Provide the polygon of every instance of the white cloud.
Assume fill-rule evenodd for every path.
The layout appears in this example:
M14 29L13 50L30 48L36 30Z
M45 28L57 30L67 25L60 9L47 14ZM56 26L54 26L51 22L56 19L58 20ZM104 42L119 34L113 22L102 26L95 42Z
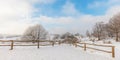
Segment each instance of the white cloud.
M103 22L104 20L102 19L106 18L102 16L98 16L86 15L82 15L78 17L70 17L72 16L66 17L57 17L57 18L45 16L40 16L40 17L33 20L37 20L35 21L43 23L45 24L48 24L53 25L51 24L56 25L57 24L58 25L56 28L56 26L49 29L47 30L50 31L52 33L57 33L61 34L67 32L78 33L76 32L84 33L88 28L90 30L94 23L95 23L102 20Z
M33 6L32 8L31 5L27 2L23 0L1 0L3 1L0 0L0 16L4 17L2 18L7 17L16 17L20 16L22 18L26 17L24 16L29 16L29 15L32 11Z
M33 20L36 20L38 23L38 21L48 24L46 23L51 24L69 24L73 22L73 21L72 17L53 17L43 16L39 16L41 17L37 17L37 18Z
M22 34L23 31L24 33L25 28L27 28L30 24L28 23L30 23L28 19L30 19L32 12L33 14L34 9L28 1L24 0L0 0L0 34Z
M95 1L89 4L88 3L88 8L93 8L94 9L102 7L110 7L116 5L120 5L120 0L110 0L106 1Z
M67 28L61 27L56 27L54 28L49 30L50 33L53 34L63 34L67 32L69 30Z
M108 4L115 4L120 3L120 0L108 0Z
M120 11L120 5L115 5L117 6L111 6L111 7L107 9L109 10L105 13L112 16L119 13Z
M8 21L5 23L0 24L0 33L3 34L19 34L17 35L22 34L23 34L27 27L28 28L31 24L21 22L15 21Z
M97 8L101 6L105 6L107 4L104 2L100 2L96 1L90 4L88 4L88 8Z
M74 4L68 1L67 1L63 7L62 6L63 10L62 8L62 13L66 15L77 15L78 14L79 16L79 11L77 11L77 10L74 5Z
M51 4L57 1L55 0L27 0L30 1L31 3L35 3L44 4Z
M96 2L94 6L94 3L93 6L97 7L106 5L106 6L110 5L107 9L105 14L97 16L92 15L88 14L82 14L79 12L78 12L73 3L72 3L68 1L66 3L63 7L62 12L64 14L69 15L66 17L67 16L61 17L57 17L57 18L45 16L41 16L35 20L42 22L46 24L59 24L63 26L61 27L62 26L53 27L50 29L48 30L52 33L61 33L59 34L66 32L72 32L74 33L79 32L84 34L86 30L91 30L94 25L96 22L100 22L102 21L107 23L111 17L119 12L120 12L120 6L118 5L113 5L113 6L110 4L114 4L118 1L116 0L116 1L112 0L114 1L114 3L110 3L111 0L109 1L109 3L104 2L98 3L100 2ZM77 15L76 17L72 15Z
M59 26L58 25L56 29L56 27L52 29L50 29L50 31L56 33L60 33L60 35L62 31L62 33L67 32L73 32L74 33L79 32L83 34L85 34L86 29L87 30L91 30L95 23L97 22L101 22L102 21L106 23L111 19L109 18L111 18L116 14L120 12L120 7L119 9L120 6L119 5L117 6L111 6L111 7L107 9L106 13L103 15L95 16L87 14L80 15L77 17L72 17L70 16L67 22L68 23L64 22L64 20L65 19L66 21L68 17L63 17L65 18L62 20L60 19L61 20L62 21L67 24L63 24L63 27ZM50 21L50 22L47 20L45 21L49 23L51 22L52 24L54 22L54 23L59 22L59 20L60 17L61 18L60 16L59 18L54 18L50 19L53 20L52 22ZM55 21L56 20L58 21ZM72 22L69 22L70 21ZM69 27L66 27L67 26Z
M55 0L0 0L0 34L22 34L25 30L25 29L31 25L35 24L36 22L33 23L34 19L33 21L34 18L31 18L34 11L35 12L37 9L32 6L36 3L45 4L51 4L55 2Z

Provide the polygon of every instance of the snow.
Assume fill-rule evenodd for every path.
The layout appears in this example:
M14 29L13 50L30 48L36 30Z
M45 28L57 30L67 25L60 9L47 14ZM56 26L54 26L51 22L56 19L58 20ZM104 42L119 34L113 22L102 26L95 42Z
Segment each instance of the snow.
M107 39L104 40L106 41L111 41L112 44L104 44L103 41L95 41L94 43L100 45L110 45L115 46L115 58L111 58L114 60L120 60L120 42L115 42L115 40L111 38ZM91 49L87 49L87 52L90 53L99 55L109 57L111 57L111 53L106 53L98 51ZM96 46L92 46L90 45L87 47L91 47L104 50L111 51L111 48L102 47L98 46L100 47ZM82 42L89 43L93 43L92 41L88 41L91 39L87 38L82 38L82 40L81 38ZM83 46L82 44L81 46Z
M10 50L9 51L10 47L11 46L7 47L0 46L0 60L120 60L120 42L116 42L112 39L105 39L108 40L112 41L112 44L103 44L103 41L95 41L95 44L110 45L116 46L115 47L115 58L112 58L111 53L107 53L95 50L89 49L86 50L88 51L84 51L83 48L79 47L75 48L76 47L65 44L59 45L55 45L53 48L51 45L47 46L40 46L40 49L37 49L37 46L25 46L27 47L23 46L25 47L21 46L22 47L18 46L16 46L15 45L14 50ZM100 49L104 50L111 51L111 48L101 47L89 45L88 47L91 47ZM89 38L81 38L82 42L90 43L94 43L90 41L89 42ZM30 45L34 43L16 43L14 44L19 44L17 45L22 44L20 45L26 44ZM6 40L17 39L15 38L11 38L10 39L6 39ZM0 43L1 44L11 44L9 43ZM43 45L46 44L51 44L49 43L42 43Z
M113 44L115 47L115 57L116 55L115 60L120 60L120 42L114 42Z
M115 57L116 55L115 60L120 60L120 48L116 47L115 52Z
M10 38L5 37L1 39L0 40L20 40L21 37L8 37Z
M0 47L0 60L112 60L112 59L105 56L95 54L91 53L89 53L82 50L84 49L77 47L79 48L76 48L72 46L64 44L65 45L59 45L61 46L57 45L53 47L51 46L43 46L39 48L41 49L37 49L37 47L33 46L35 47L20 47L18 46L14 47L14 50L9 50L9 47Z

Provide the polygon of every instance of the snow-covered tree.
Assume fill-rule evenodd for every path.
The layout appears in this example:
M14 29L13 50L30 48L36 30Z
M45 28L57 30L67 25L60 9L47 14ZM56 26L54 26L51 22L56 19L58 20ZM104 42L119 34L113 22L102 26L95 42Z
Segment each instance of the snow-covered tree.
M54 34L53 40L54 39L55 40L60 38L60 35L58 34Z
M45 39L47 34L47 32L43 27L42 25L38 24L33 26L32 26L27 29L24 34L22 38L24 40L35 40L33 41L38 40Z
M113 16L110 20L108 24L109 31L115 35L116 39L116 41L119 41L120 28L120 14L116 14L118 15Z
M72 35L71 33L67 32L61 36L61 39L65 39Z
M86 32L86 36L90 38L91 36L90 32L87 30Z
M101 38L105 37L105 24L102 22L97 22L94 27L93 30L92 36L93 34L93 36L98 38L98 40L101 40Z

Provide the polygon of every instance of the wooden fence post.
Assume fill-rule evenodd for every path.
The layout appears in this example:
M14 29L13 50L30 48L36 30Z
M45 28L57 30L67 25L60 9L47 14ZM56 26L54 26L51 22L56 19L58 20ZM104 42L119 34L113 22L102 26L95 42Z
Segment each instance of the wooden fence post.
M13 50L14 42L15 41L11 40L11 49L9 50Z
M86 43L84 43L84 51L86 51Z
M114 59L115 55L115 46L112 46L112 56Z

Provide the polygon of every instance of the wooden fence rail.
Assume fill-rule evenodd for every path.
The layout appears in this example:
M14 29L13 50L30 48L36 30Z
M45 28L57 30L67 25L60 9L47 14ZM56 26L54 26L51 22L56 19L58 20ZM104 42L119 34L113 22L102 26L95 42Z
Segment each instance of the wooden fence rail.
M87 48L89 49L93 49L99 51L106 52L107 53L111 53L113 58L115 57L115 46L107 45L100 45L96 44L84 43L79 43L76 45L79 47L84 48L84 52L85 50L86 52ZM91 47L88 47L88 44L89 45L97 46L104 47L110 47L111 49L111 51L108 51L104 50ZM78 45L79 44L83 44L83 46Z
M75 43L76 48L77 46L83 48L85 52L86 51L88 47L88 49L93 49L99 51L106 52L107 53L111 53L113 58L115 57L115 46L105 45L92 44L88 43L76 43L78 44ZM21 44L23 45L19 44L17 44L17 45L13 43L18 42L33 42L31 39L31 41L26 40L22 41L10 40L4 41L6 40L0 40L0 42L10 42L12 44L0 45L1 46L10 46L10 50L13 50L14 46L37 46L38 49L40 45L41 46L45 46L50 45L54 46L55 42L53 41L48 41L50 40L44 41L45 40L41 41L34 41L35 42L37 42L37 44L25 45ZM89 47L87 46L90 45L103 47L111 47L111 51L108 51L100 49ZM51 44L43 45L39 44L39 42L49 42ZM79 44L83 44L83 46L77 45ZM57 42L57 41L56 40L56 42Z
M39 40L35 41L30 40L32 41L25 40L27 41L23 40L25 41L20 41L16 40L18 41L14 40L10 40L4 41L6 40L0 40L0 42L9 42L11 44L5 44L7 45L3 44L1 45L0 43L0 46L10 46L10 50L13 50L14 46L37 46L38 49L40 45L41 46L46 46L50 45L54 46L54 45L53 41L48 41L50 40L44 41L37 41ZM21 43L26 42L28 43L29 42L37 42L37 44L31 44L27 45L19 44L15 44L15 42L23 42ZM49 42L51 44L42 45L38 43L41 42Z

